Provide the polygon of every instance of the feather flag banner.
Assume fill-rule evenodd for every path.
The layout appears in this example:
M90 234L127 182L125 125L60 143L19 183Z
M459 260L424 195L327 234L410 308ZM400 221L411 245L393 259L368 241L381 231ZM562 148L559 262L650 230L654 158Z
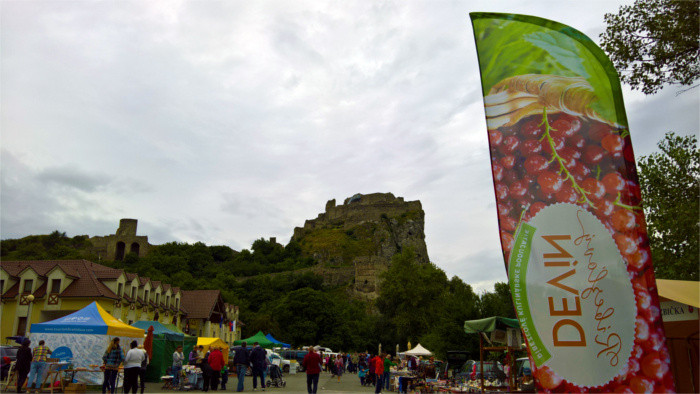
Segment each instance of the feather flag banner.
M472 19L480 68L501 242L514 305L532 362L538 391L567 392L591 391L596 392L664 392L675 390L666 345L635 163L618 75L610 61L600 48L582 33L566 25L536 17L512 14L472 13Z

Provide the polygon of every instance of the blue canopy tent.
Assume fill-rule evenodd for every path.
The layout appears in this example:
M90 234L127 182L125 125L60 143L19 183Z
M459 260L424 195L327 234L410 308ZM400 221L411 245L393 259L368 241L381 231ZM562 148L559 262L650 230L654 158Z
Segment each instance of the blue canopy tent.
M272 335L268 333L264 336L273 343L281 345L281 347L286 348L291 348L291 345L289 344L284 343L275 339Z
M157 321L137 321L132 324L132 326L143 329L147 332L150 326L154 327L153 336L153 346L152 359L147 369L146 376L146 380L150 382L156 382L160 381L160 377L167 374L167 370L172 364L172 356L177 346L183 346L184 334L174 331Z
M93 369L92 365L102 365L102 355L112 339L120 336L121 347L125 351L132 339L142 343L144 339L144 330L130 326L118 320L107 312L97 302L93 302L84 308L73 313L55 320L31 325L30 338L33 343L44 340L47 346L52 349L54 356L61 354L65 360L71 360L75 368ZM74 377L77 381L91 384L102 384L102 374L78 372Z

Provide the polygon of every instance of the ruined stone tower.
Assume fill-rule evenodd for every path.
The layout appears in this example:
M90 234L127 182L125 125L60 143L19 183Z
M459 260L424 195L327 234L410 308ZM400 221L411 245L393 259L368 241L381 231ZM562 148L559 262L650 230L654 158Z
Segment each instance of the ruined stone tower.
M104 236L99 236L91 237L90 240L93 246L93 251L99 255L101 259L110 260L123 260L127 253L136 253L140 258L147 254L150 247L147 236L136 236L138 219L120 219L120 225L115 234Z

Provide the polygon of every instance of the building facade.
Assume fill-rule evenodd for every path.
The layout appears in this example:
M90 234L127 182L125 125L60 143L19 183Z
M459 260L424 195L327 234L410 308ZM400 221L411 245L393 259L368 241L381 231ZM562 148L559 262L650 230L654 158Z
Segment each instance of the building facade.
M12 336L27 336L31 324L50 321L77 311L95 301L114 317L128 324L141 320L150 320L173 324L182 330L198 336L216 336L229 343L240 338L240 323L237 331L231 331L232 322L238 320L238 308L224 303L219 290L202 290L184 291L169 284L84 260L60 260L56 261L3 261L0 265L0 339Z

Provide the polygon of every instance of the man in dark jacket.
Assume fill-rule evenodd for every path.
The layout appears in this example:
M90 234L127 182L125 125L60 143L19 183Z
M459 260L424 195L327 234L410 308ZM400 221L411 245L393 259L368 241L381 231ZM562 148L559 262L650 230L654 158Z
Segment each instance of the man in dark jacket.
M233 362L236 368L238 380L237 392L242 392L244 389L244 383L245 375L250 364L250 357L246 342L242 342L242 346L235 348L235 353Z
M17 371L18 375L17 382L17 392L19 393L23 392L22 388L26 380L30 370L31 362L33 357L32 352L29 346L31 342L29 339L25 339L22 343L21 347L18 350L16 356L16 362L15 367Z
M258 342L254 342L254 347L250 355L250 361L252 365L253 389L256 390L257 388L257 378L259 378L261 382L261 386L263 391L265 390L265 372L267 365L267 355L266 350L259 346Z

